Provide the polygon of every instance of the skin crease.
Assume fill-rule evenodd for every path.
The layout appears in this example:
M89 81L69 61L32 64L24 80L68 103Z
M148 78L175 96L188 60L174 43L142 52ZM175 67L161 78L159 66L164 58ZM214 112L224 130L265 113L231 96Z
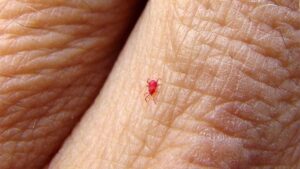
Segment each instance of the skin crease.
M300 18L298 1L270 1L224 0L220 1L200 0L151 0L148 4L126 45L100 94L47 168L54 169L204 169L270 169L296 169L300 167L300 73ZM105 1L77 1L25 1L21 4L16 1L0 1L0 29L3 34L0 43L0 102L1 115L0 124L0 169L41 168L55 151L79 117L89 105L98 91L112 61L103 58L116 55L116 48L107 48L115 45L126 26L128 15L118 13L115 4L126 11L131 11L133 4L121 0ZM147 89L145 85L148 78L161 80L156 105L152 102L146 103L143 95Z
M298 1L276 1L218 0L214 1L206 0L168 0L164 1L152 0L148 4L125 46L101 93L50 164L49 169L212 169L300 169L300 33L300 15L298 11ZM157 104L145 102L143 94L147 89L144 83L149 79L161 78L161 84L157 98Z
M128 27L139 7L137 1L133 0L126 1L116 0L106 1L88 0L82 1L72 0L68 1L54 0L0 0L0 30L1 34L0 51L0 169L38 169L44 167L50 160L81 116L92 103L108 74L128 31Z

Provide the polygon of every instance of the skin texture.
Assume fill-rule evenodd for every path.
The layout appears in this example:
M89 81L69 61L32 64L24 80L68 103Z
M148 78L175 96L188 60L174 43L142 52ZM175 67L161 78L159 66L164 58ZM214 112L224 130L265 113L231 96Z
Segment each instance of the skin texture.
M36 0L1 0L0 5L0 30L1 34L0 51L0 169L37 169L43 167L57 151L64 140L81 116L92 103L107 76L128 31L128 27L133 19L138 6L137 1L130 0L125 3L120 0L104 1L88 0L84 1Z
M52 169L295 169L300 168L300 27L299 1L294 0L264 0L259 2L251 0L153 0L149 1L100 93L94 103L85 114L47 168ZM134 1L109 0L69 1L45 1L29 0L22 3L15 1L1 1L0 22L1 38L0 45L0 115L0 169L39 168L45 165L82 114L89 106L98 92L120 47L120 36L124 34L135 5ZM148 79L160 79L159 93L155 96L156 102L145 102L144 95L147 90L145 84Z
M101 93L50 165L49 169L103 169L252 169L295 169L300 167L300 45L300 15L298 11L298 1L262 1L232 0L213 1L207 0L168 0L164 1L154 0L148 2L147 6L135 28ZM143 94L147 89L144 85L148 78L152 79L161 78L160 93L157 97L157 104L144 102Z

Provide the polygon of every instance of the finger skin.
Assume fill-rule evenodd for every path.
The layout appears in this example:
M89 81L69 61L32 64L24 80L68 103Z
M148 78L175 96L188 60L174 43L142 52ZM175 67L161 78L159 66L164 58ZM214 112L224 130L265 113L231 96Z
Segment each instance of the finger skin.
M296 7L292 8L278 1L265 2L228 0L213 1L207 0L168 1L152 0L148 4L133 32L102 91L94 104L83 118L50 165L50 169L99 169L241 169L295 169L300 167L300 68L300 14L296 11ZM148 79L161 79L156 98L157 103L144 101L145 86Z
M69 1L53 0L2 0L0 4L0 110L0 169L39 169L49 162L75 124L93 101L109 72L127 33L129 24L136 12L137 1L131 0L125 2L120 0L85 0L80 1L74 0Z

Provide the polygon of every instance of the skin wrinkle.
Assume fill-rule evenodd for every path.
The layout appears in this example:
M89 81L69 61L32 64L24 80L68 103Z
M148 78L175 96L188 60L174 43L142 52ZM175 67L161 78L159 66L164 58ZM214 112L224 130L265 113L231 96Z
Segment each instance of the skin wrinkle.
M233 36L232 38L231 35L226 35L229 36L232 40ZM233 24L230 24L234 22L232 22L229 24L227 25L229 26ZM245 38L242 36L240 36L240 38ZM241 20L244 21L245 21L245 19ZM245 23L241 24L244 25L245 25ZM239 31L237 30L237 32L241 32ZM246 38L245 40L247 40ZM225 28L226 28L226 27L225 26ZM254 30L255 30L255 29L254 28ZM236 33L236 32L235 31L235 33ZM265 34L265 33L264 32L264 34ZM250 35L251 35L251 34L250 33ZM248 36L249 36L249 35L248 34Z
M107 75L121 45L121 38L127 28L129 20L134 11L130 12L137 2L129 1L126 5L116 4L103 4L103 10L100 5L80 7L79 1L68 1L68 5L60 1L35 1L35 5L30 1L9 1L0 2L1 9L0 16L1 43L0 70L1 77L0 98L1 122L0 147L1 169L39 168L48 162L84 111L89 107Z
M186 37L185 35L184 37ZM177 52L176 51L176 53L177 53Z
M59 93L62 95L64 93ZM60 98L60 96L56 97L59 98ZM32 95L31 97L33 97ZM30 97L30 96L29 95L29 97ZM55 100L55 99L54 98L54 100ZM26 101L25 100L25 102L26 102ZM50 101L50 103L51 103L51 102Z
M177 97L175 98L179 98L181 97ZM149 164L148 166L150 166ZM174 104L174 103L173 102L173 104ZM176 117L176 116L175 115L175 117ZM172 121L172 120L171 119L171 121Z
M178 54L179 52L177 51L177 52L175 52L175 56L178 56ZM185 40L185 37L187 37L187 34L185 34L183 36ZM178 46L182 46L182 44L180 44ZM184 42L180 40L179 42ZM174 55L169 55L169 56L174 56ZM177 32L176 34L178 34ZM221 63L222 61L220 61ZM177 48L178 49L178 47ZM177 42L177 41L176 41ZM230 49L230 48L229 48ZM175 66L175 65L174 66ZM187 71L188 72L188 71ZM217 71L218 72L218 71ZM218 74L218 73L217 73ZM224 89L224 88L223 89Z
M38 12L39 14L44 13L47 15L47 13L48 13L52 14L50 16L56 19L55 20L55 21L50 22L51 20L49 22L49 17L47 17L48 22L47 23L55 23L55 25L57 25L61 23L57 23L58 18L56 16L52 16L53 12L54 13L56 12L46 11L44 12ZM38 27L43 28L45 26L47 26L47 25L44 25L46 24L41 22L43 21L40 19L35 22L39 23L39 25L37 25ZM34 19L34 17L37 16L34 12L32 18L29 14L29 16L26 16L20 15L26 18L30 18L30 19L33 23ZM98 14L94 17L85 17L88 18L93 18L98 17L98 18L102 16L102 14ZM97 22L99 23L112 25L111 23L101 22ZM70 12L71 11L66 11L66 13L68 13L69 16L69 13L73 13L75 12L72 12L73 10ZM67 21L63 20L63 24L67 24L65 22ZM68 17L71 18L79 18L77 17ZM45 19L43 18L45 17L41 16L42 19ZM56 10L57 8L58 7L53 8ZM14 22L17 22L17 20L14 20ZM50 26L50 30L51 29L51 25L49 25L48 26ZM92 19L88 19L91 20L92 22ZM92 26L91 23L90 25ZM43 27L41 26L43 25Z
M6 64L6 63L10 65L10 67L5 68L5 72L10 72L10 75L13 70L14 71L13 73L15 78L18 78L18 73L21 74L29 74L29 75L37 73L43 75L50 72L55 72L55 68L59 68L72 69L79 66L83 64L86 64L97 63L101 61L105 62L106 57L101 56L100 54L98 58L90 58L83 60L84 59L73 57L77 55L73 51L73 49L67 49L69 50L64 50L57 52L52 52L44 55L38 55L33 59L27 58L29 59L23 59L21 54L17 55L13 63L9 62L9 56L5 59L3 59L2 63ZM95 52L86 52L84 53L84 51L77 54L84 54L86 55L82 55L88 57L95 54L101 51L96 49L95 48ZM26 60L26 64L19 66L15 66L14 62L15 63L18 62L20 63L25 62ZM62 57L64 53L68 53L71 55L65 58L60 58ZM43 57L47 56L48 54L48 59L43 59ZM54 64L53 61L57 61L57 65ZM104 52L111 52L108 50L104 50ZM47 70L43 70L44 67ZM56 70L58 71L56 72L61 71L62 70ZM31 72L36 71L33 73ZM72 61L67 61L70 60Z
M149 2L147 7L123 52L97 101L86 115L63 148L52 162L50 168L60 169L73 168L170 168L174 169L193 168L251 169L276 168L297 168L300 154L298 142L290 143L291 138L298 137L299 97L290 85L293 81L291 73L288 69L291 63L299 64L295 58L299 53L288 54L292 49L288 48L289 43L294 43L297 49L297 37L290 37L285 33L279 31L271 22L276 22L273 17L266 23L262 20L254 20L266 13L272 15L274 8L259 8L254 12L255 7L269 3L271 1L262 1L255 3L240 1L203 1L199 0L179 1L153 1ZM162 85L159 89L160 93L157 97L158 104L145 103L143 95L147 77L162 77ZM289 13L279 21L293 26L294 18L298 18L297 13L285 7L278 6L274 9ZM300 79L296 73L295 79Z

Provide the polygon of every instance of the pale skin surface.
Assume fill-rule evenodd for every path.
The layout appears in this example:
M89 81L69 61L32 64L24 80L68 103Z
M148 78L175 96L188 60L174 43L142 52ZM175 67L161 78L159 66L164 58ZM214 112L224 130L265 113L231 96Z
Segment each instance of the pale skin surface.
M0 28L1 32L0 51L0 130L0 169L38 169L46 165L67 136L82 114L85 114L53 159L47 168L54 169L246 169L300 169L300 23L299 2L295 0L260 1L260 3L244 0L235 1L227 0L155 0L149 1L111 72L110 67L114 60L129 22L137 8L135 1L107 0L65 1L24 0L22 4L11 1L0 1ZM144 96L148 79L161 79L155 105L151 100L146 104ZM87 110L93 101L108 74L109 76L92 106Z

